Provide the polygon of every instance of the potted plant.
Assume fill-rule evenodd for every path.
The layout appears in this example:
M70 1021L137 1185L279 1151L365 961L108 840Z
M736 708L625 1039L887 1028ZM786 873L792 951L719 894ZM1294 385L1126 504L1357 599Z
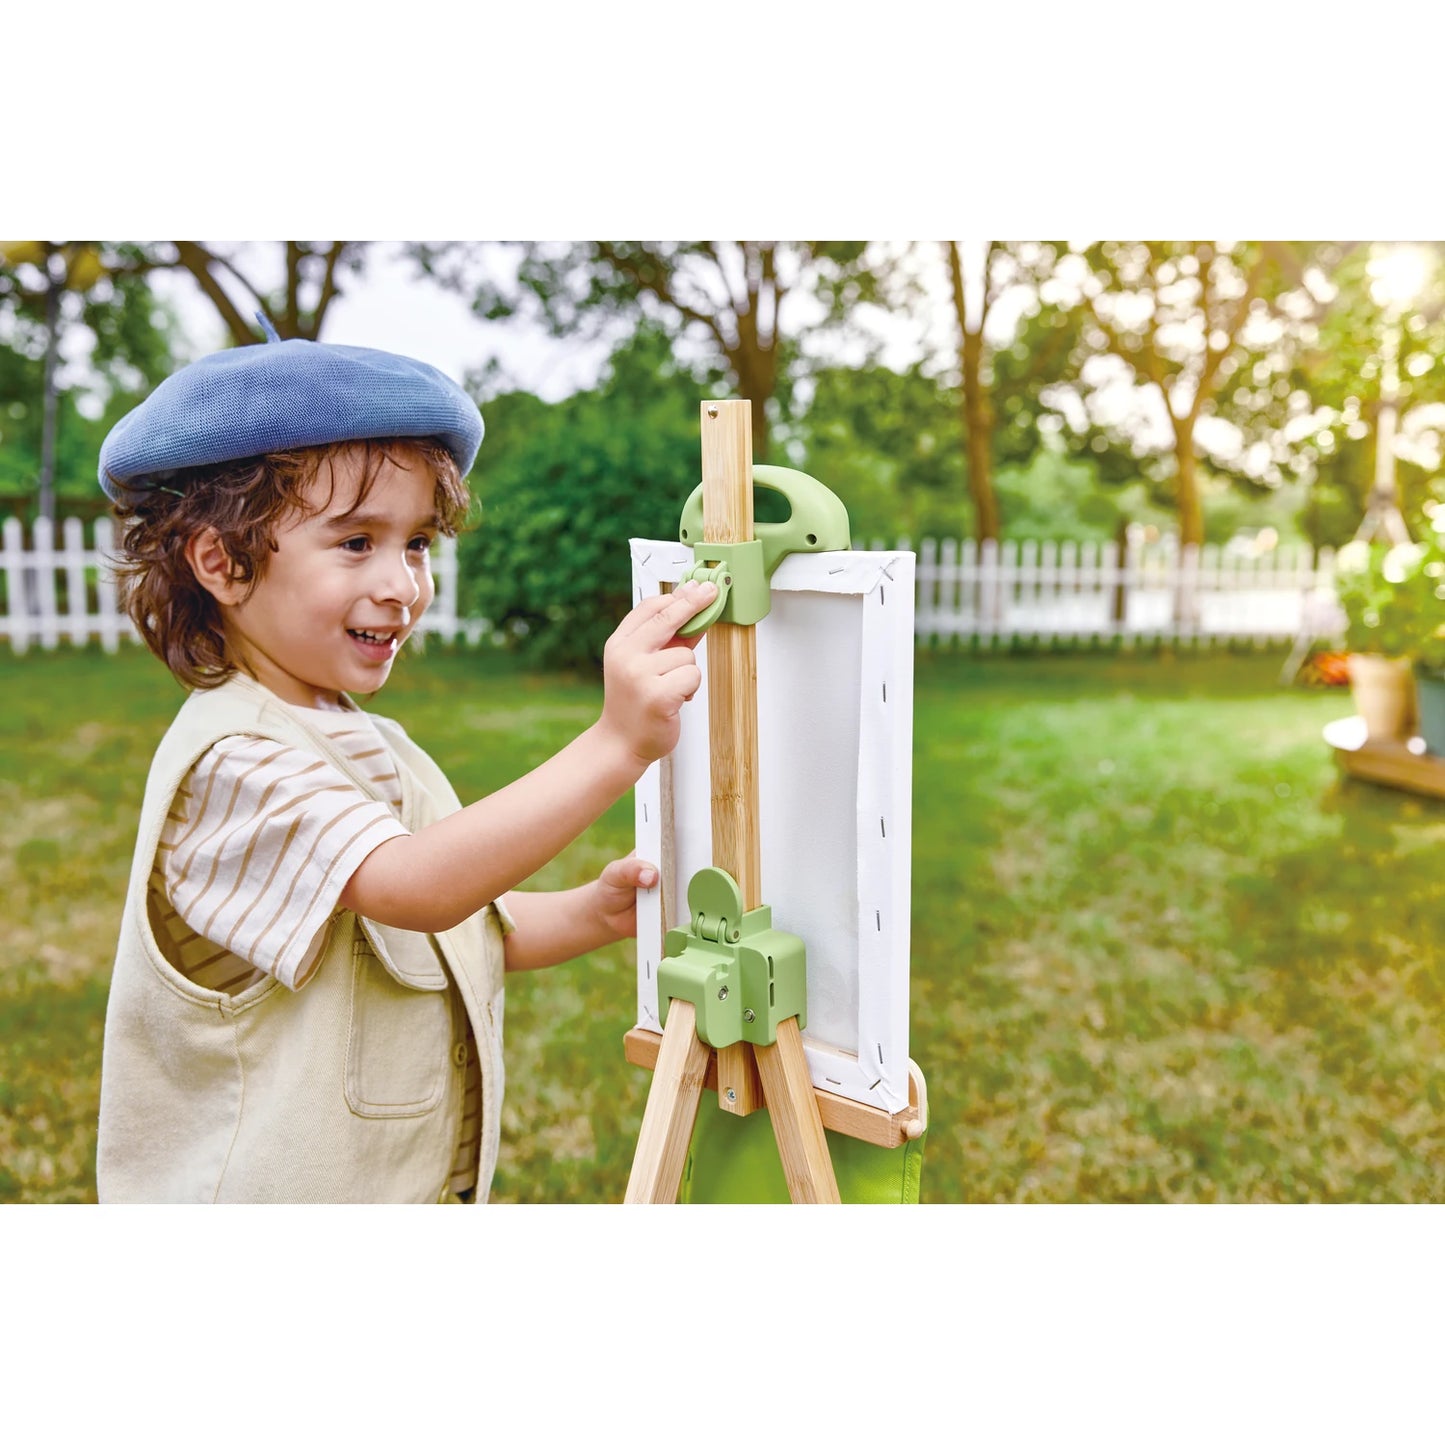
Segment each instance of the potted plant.
M1421 570L1423 582L1422 610L1418 640L1413 652L1418 712L1418 733L1428 753L1445 757L1445 549L1439 532L1431 532Z
M1351 691L1355 707L1372 741L1403 740L1413 734L1417 713L1414 666L1427 630L1427 621L1439 606L1433 595L1437 582L1424 571L1436 549L1411 542L1395 543L1356 540L1341 548L1335 563L1335 590L1346 620L1344 646L1348 654Z

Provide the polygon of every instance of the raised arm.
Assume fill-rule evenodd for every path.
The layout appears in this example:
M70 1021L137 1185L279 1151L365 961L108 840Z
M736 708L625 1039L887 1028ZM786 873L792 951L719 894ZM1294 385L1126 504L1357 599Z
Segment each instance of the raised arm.
M341 894L341 906L383 924L434 933L453 926L527 879L577 837L635 784L649 764L675 748L680 730L679 711L702 684L693 649L697 639L677 639L676 630L714 598L713 584L688 583L673 593L646 600L626 616L604 650L604 706L598 721L538 768L504 788L415 833L384 842L364 859Z

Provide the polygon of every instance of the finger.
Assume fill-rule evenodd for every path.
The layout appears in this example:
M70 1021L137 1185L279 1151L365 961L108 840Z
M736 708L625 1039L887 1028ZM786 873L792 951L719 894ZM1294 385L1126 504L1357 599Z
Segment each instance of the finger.
M682 666L697 667L697 660L693 648L682 645L686 639L678 639L675 644L656 654L657 673L660 677Z
M628 636L642 625L650 618L668 606L676 593L659 593L640 602L622 619L612 635L619 638Z
M656 689L654 696L663 702L673 704L665 708L665 715L673 716L684 701L690 701L702 685L702 673L693 662L687 665L675 667L659 676L655 685Z
M666 624L673 632L710 601L715 594L715 584L689 581L671 592L660 593L641 602L618 625L614 635L621 637L631 636L663 616L670 619Z
M635 628L632 635L635 640L651 648L659 648L671 642L679 628L714 600L717 590L715 584L689 582L669 596L667 606L651 614Z
M609 886L621 889L651 888L657 881L657 870L654 864L637 858L634 853L608 864L602 874L602 881Z

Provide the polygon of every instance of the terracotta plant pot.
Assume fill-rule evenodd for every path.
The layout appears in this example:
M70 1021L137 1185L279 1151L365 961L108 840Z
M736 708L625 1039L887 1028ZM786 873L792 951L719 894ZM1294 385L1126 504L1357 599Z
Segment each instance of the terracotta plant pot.
M1349 656L1349 669L1352 695L1357 713L1365 724L1367 737L1373 741L1405 740L1413 734L1417 714L1413 668L1408 659L1356 653Z

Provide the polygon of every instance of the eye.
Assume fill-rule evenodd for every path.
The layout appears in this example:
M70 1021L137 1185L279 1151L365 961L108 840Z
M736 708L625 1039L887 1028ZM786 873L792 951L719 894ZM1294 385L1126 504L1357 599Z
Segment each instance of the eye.
M410 550L422 556L428 554L433 543L434 539L424 534L420 534L411 539L408 545Z
M354 536L346 539L339 544L342 550L357 553L364 553L369 546L369 539L364 536Z

